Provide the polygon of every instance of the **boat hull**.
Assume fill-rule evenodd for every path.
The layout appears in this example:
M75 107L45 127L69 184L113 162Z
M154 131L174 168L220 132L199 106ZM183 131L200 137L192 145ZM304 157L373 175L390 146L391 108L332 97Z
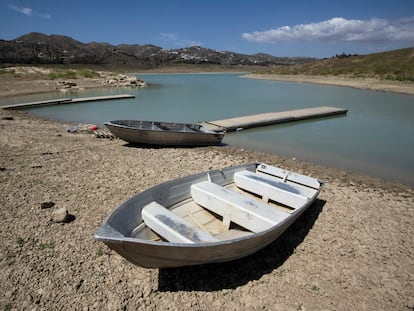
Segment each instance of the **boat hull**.
M167 182L154 187L136 195L117 208L113 212L101 226L95 234L95 239L102 242L134 264L146 268L164 268L196 265L229 261L247 256L267 246L275 240L314 202L321 189L315 190L315 194L306 204L292 212L287 219L267 230L237 238L208 243L174 243L163 241L153 241L148 239L135 237L133 232L142 221L141 214L142 208L155 200L164 206L173 206L191 198L191 185L205 181L209 179L216 184L224 186L233 183L234 173L243 170L254 171L259 163L251 163L221 170L211 171L207 174L202 173Z
M114 135L127 142L134 144L162 145L167 146L195 146L216 145L220 145L224 136L224 132L219 132L211 131L205 128L198 129L192 128L190 124L178 123L172 123L175 127L168 128L166 127L161 128L156 126L157 122L149 121L121 120L117 121L106 122L105 125ZM143 121L146 126L139 126Z
M277 239L289 226L295 219L292 218L290 222L263 234L257 234L249 238L214 243L193 245L163 242L163 244L156 243L148 241L137 241L133 239L112 240L96 239L105 243L110 248L122 256L135 265L146 268L168 268L215 263L230 261L242 258L252 254L262 249Z

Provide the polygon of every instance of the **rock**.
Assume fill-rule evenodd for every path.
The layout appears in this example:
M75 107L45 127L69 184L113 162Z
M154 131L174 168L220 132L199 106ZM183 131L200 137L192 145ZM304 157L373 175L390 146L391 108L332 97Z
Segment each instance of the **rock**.
M409 298L406 305L408 309L414 309L414 297L410 297L412 298Z
M60 223L65 222L69 219L69 215L68 211L66 207L65 207L57 209L53 212L52 213L52 220L57 223Z
M57 81L56 84L56 89L65 90L72 89L77 90L78 88L76 82L66 81Z
M9 299L13 296L13 292L11 291L9 291L5 293L5 297L8 299Z
M1 120L10 120L10 121L15 119L11 116L4 116L6 117L2 117Z
M52 207L56 204L54 202L50 201L45 201L47 202L42 202L41 205L41 209L47 209Z
M78 132L77 131L77 127L72 125L70 126L69 127L68 125L67 132L72 133Z
M73 286L75 290L78 290L82 285L84 281L85 280L81 279L77 281L76 281Z
M119 75L107 77L102 83L104 85L116 87L146 87L147 85L148 84L144 81L140 79L135 76L128 76L120 74Z

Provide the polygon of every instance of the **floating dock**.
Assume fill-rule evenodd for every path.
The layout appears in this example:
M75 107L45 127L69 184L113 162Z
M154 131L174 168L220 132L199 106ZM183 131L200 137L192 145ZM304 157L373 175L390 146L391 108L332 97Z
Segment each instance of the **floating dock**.
M0 106L0 108L7 109L24 109L38 107L54 105L69 104L80 103L84 102L97 101L108 100L121 99L134 98L134 95L124 94L119 95L97 96L93 97L73 98L65 98L49 100L42 101L32 102L17 104L8 105L4 106Z
M283 123L316 118L337 115L346 114L348 110L346 109L331 107L317 107L313 108L301 109L279 112L274 112L238 117L220 120L203 122L203 125L209 129L217 131L218 130L235 131L250 128Z

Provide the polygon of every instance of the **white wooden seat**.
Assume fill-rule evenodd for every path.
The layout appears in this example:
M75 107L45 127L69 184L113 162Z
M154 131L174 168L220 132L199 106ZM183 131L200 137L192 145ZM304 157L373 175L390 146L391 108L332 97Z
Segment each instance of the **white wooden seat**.
M161 205L155 202L152 202L143 208L141 213L145 224L150 228L169 242L182 243L215 242L219 240L191 223L176 215Z
M237 187L261 196L266 203L269 199L294 209L299 208L306 204L309 200L306 196L307 192L300 187L302 186L296 186L288 184L281 179L278 180L273 177L255 173L250 171L245 170L234 173L234 181ZM315 191L317 190L311 189Z
M277 224L287 218L290 214L266 204L260 201L246 197L241 194L211 182L207 181L191 185L191 194L194 201L205 208L223 217L223 223L228 227L233 222L255 233L266 230Z

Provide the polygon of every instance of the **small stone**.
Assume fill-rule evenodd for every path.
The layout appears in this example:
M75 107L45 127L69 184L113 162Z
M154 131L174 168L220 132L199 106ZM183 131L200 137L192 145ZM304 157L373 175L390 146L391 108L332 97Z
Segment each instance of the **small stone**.
M51 201L46 201L48 202L42 202L41 205L41 209L45 209L52 208L55 204L55 203Z
M406 305L408 309L414 309L414 297L412 297L408 299L407 304L408 305Z
M65 207L55 210L52 214L52 220L57 223L60 223L68 221L69 215L68 211L66 207Z
M78 281L74 283L74 288L77 290L81 287L84 281L85 280L82 279L78 280Z

